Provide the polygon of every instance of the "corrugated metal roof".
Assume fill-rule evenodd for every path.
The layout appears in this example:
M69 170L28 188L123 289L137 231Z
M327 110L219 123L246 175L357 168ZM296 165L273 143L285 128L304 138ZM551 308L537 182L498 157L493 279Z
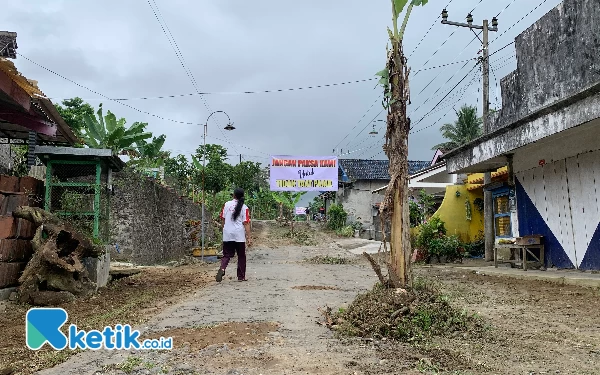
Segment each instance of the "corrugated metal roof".
M340 173L340 181L359 180L390 180L389 169L389 160L348 159L339 159ZM424 168L427 168L432 163L429 161L408 161L409 167L409 174L411 175Z

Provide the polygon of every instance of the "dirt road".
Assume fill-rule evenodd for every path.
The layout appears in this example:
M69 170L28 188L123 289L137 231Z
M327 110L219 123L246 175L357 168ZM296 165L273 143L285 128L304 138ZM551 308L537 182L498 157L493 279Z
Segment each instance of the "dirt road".
M335 339L331 331L316 323L323 319L317 310L325 305L336 308L350 303L358 293L371 288L377 280L369 265L351 253L352 241L328 240L315 232L309 235L320 245L314 246L285 245L280 232L263 229L262 242L250 252L248 260L248 282L240 283L228 278L235 275L235 262L231 266L222 284L211 281L203 288L198 287L179 303L155 311L144 310L151 318L140 327L143 337L173 336L175 349L168 351L87 351L76 355L65 362L39 373L53 375L80 374L221 374L225 375L296 374L600 374L600 309L597 290L477 274L464 267L420 267L416 269L417 276L437 281L454 305L479 313L491 328L484 338L460 334L414 345L402 344L380 339ZM316 256L328 263L343 263L335 260L352 260L351 264L322 264L303 261ZM165 285L166 293L174 293L178 285ZM307 242L305 233L297 237L298 242ZM209 272L210 278L216 270L216 265Z
M143 327L143 337L151 337L157 331L163 336L175 335L175 349L170 352L135 353L102 351L81 353L65 363L40 373L49 375L84 374L115 374L129 371L141 374L167 371L171 373L238 374L337 374L349 372L343 365L353 360L352 352L340 347L327 329L317 324L320 319L318 308L326 305L340 306L352 300L357 293L371 287L375 282L374 273L365 265L343 265L309 264L301 261L319 255L349 254L339 247L325 248L286 246L274 249L259 247L250 252L248 259L248 282L239 283L235 279L235 263L231 265L222 283L209 285L183 302L164 311ZM225 322L244 323L241 325L207 328ZM256 324L270 321L272 325ZM206 335L213 335L208 341Z

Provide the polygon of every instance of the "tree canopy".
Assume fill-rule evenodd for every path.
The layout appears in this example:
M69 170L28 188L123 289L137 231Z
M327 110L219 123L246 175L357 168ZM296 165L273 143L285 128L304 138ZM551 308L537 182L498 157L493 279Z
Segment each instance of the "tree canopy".
M448 142L441 143L431 148L434 150L438 149L451 150L457 148L474 140L482 135L482 118L477 116L477 109L475 106L463 105L457 113L457 120L453 123L444 124L440 129L442 135Z

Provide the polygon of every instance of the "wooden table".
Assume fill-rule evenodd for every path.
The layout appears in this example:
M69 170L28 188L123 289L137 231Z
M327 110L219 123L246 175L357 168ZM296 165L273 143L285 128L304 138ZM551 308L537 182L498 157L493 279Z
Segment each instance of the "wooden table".
M542 244L523 245L513 244L496 244L494 248L494 265L497 269L498 265L498 249L504 249L517 250L521 255L521 261L515 259L513 260L503 260L502 263L508 263L515 264L520 262L524 271L527 271L527 254L529 254L537 260L542 265L541 270L545 270L545 263L544 265L545 254L544 245ZM540 257L536 256L530 249L537 248L540 250Z

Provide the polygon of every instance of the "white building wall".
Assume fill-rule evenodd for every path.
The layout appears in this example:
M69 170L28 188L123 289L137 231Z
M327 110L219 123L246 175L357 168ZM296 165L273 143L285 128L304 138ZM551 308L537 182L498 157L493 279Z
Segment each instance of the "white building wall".
M565 137L556 141L556 147L536 147L526 152L516 152L514 158L515 176L556 240L574 267L579 268L587 255L595 257L600 255L586 254L597 248L598 244L593 244L593 237L597 230L600 222L600 147L593 145L592 137L578 139L575 143L568 142L576 140ZM532 229L541 226L533 219L519 215ZM594 261L589 261L590 256L583 268L589 268Z
M350 220L357 220L363 223L363 228L368 230L373 228L373 216L375 212L372 204L381 202L382 196L378 194L372 194L372 191L379 188L387 185L388 181L370 181L360 180L355 182L351 188L338 189L337 201L343 205L345 210L348 212Z

